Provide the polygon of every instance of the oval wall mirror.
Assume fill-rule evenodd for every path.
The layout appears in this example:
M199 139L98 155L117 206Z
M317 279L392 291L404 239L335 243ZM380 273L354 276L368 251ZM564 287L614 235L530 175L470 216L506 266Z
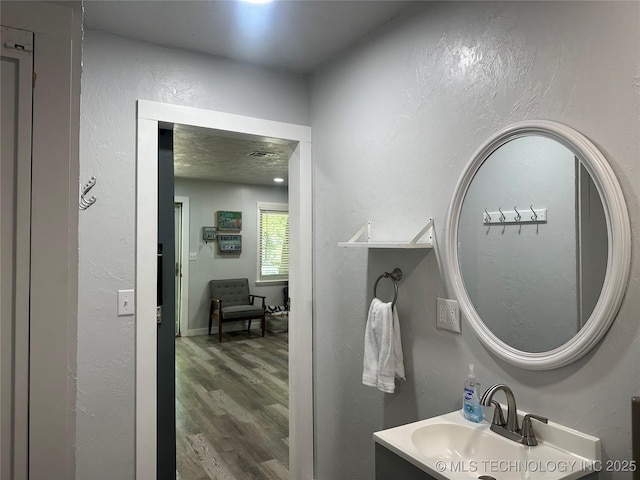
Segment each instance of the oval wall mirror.
M497 356L516 366L537 370L556 368L574 361L583 355L601 339L615 318L625 291L630 267L631 242L629 219L621 189L613 172L602 153L585 137L569 127L551 121L529 121L513 125L497 133L477 150L458 182L448 213L446 263L450 283L466 319L482 343Z

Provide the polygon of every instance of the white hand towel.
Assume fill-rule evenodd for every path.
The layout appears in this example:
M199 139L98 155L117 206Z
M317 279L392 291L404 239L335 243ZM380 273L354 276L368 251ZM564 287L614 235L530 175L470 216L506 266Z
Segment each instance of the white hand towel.
M362 380L364 385L375 387L386 393L395 393L395 378L405 379L399 322L396 310L392 308L392 302L385 303L375 297L370 306L365 332L363 369Z

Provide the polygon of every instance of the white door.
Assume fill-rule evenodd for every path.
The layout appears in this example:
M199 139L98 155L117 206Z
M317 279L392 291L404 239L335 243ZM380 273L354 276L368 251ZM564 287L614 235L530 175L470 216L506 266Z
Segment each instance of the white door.
M31 161L32 88L33 78L33 33L0 26L1 62L1 107L0 201L0 437L0 478L22 479L27 478L28 456L28 412L29 308Z

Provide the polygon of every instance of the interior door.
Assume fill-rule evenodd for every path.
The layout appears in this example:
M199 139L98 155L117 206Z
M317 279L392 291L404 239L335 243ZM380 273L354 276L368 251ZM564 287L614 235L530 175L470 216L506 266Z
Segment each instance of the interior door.
M33 51L33 33L0 26L1 60L1 93L0 216L0 453L0 478L22 479L28 476L28 433L29 303L31 180L31 150Z
M173 134L171 130L160 129L158 133L158 244L162 246L161 268L158 272L158 278L162 280L162 296L163 302L160 321L157 331L157 479L175 479L176 475L175 393L175 282L175 250L173 146Z

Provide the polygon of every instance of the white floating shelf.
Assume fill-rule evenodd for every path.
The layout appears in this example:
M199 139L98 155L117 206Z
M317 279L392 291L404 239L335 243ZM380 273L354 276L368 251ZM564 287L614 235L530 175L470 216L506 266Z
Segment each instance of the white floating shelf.
M371 221L367 222L351 239L346 242L339 242L338 247L359 248L402 249L426 249L433 248L433 220L431 217L428 222L414 238L408 241L371 241ZM359 241L357 240L366 233L366 241Z

